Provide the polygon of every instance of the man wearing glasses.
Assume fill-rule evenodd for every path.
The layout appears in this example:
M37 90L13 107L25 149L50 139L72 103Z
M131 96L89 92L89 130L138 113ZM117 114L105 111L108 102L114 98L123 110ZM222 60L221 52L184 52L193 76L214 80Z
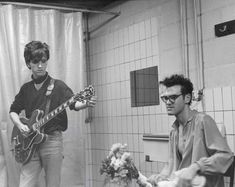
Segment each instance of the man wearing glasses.
M214 120L209 116L191 109L190 106L192 99L193 85L190 80L181 75L176 74L166 78L160 82L165 88L165 89L161 96L162 101L165 103L168 115L174 115L176 119L172 126L174 128L170 133L169 148L169 160L159 175L153 175L147 180L155 185L162 180L168 180L177 175L182 186L190 186L190 183L197 174L205 176L206 180L206 187L223 187L224 183L222 174L226 172L233 160L233 155L225 140L220 133Z

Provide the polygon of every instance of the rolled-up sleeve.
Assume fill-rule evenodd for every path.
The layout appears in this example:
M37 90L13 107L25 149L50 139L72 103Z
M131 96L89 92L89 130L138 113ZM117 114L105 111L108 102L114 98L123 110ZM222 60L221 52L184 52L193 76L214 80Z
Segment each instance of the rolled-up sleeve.
M222 174L225 173L233 161L233 154L230 149L225 139L224 139L219 131L215 122L210 116L206 115L203 118L201 126L204 134L204 141L209 157L203 157L198 160L197 163L200 167L200 172L205 174L214 173L218 173Z
M14 112L18 114L24 109L24 96L23 87L22 87L17 95L16 95L14 100L10 107L10 111L8 112Z

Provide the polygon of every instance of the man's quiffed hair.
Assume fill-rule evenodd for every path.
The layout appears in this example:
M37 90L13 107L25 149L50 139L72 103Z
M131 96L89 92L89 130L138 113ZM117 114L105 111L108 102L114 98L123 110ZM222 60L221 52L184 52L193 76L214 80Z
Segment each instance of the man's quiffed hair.
M49 51L49 46L45 43L40 42L42 41L32 41L30 42L29 43L25 45L24 54L24 56L27 67L31 60L32 60L36 58L38 59L43 58L41 57L45 54L47 56L47 60L48 60L50 56Z
M192 99L193 85L189 78L184 77L184 75L179 74L175 74L169 77L167 77L162 81L159 83L167 87L175 86L176 85L180 85L181 87L181 92L183 95L190 94ZM190 103L188 104L191 104L191 100Z

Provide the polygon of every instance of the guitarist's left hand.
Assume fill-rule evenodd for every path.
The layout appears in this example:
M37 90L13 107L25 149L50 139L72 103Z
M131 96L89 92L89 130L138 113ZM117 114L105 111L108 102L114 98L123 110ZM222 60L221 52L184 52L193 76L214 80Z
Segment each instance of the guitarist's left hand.
M76 111L84 109L88 107L94 107L96 103L96 99L97 97L96 96L92 96L89 100L85 100L84 102L77 101L75 104L75 110L78 110Z
M92 96L90 99L85 101L86 105L86 107L94 107L96 104L97 97L96 96Z

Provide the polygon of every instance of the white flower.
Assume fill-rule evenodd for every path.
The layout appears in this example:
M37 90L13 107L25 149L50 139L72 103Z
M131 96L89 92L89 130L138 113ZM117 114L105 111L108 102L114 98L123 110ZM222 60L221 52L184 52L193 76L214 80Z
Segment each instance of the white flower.
M111 159L111 161L110 165L114 167L115 170L119 170L117 169L119 168L123 165L123 161L119 158L115 158L114 155Z
M117 144L113 144L109 153L108 157L116 156L114 157L119 158L120 158L124 152L127 146L127 144L115 143Z

